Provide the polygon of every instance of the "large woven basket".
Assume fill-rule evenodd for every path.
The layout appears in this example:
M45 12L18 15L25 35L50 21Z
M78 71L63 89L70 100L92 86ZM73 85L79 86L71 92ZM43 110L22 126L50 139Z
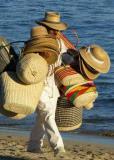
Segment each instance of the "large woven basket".
M72 105L74 104L70 103L71 102L67 100L66 97L62 96L58 98L57 107L55 117L56 123L60 131L69 131L74 130L80 127L82 123L82 114L83 110L81 106L81 108L78 108Z
M35 111L39 101L41 93L42 93L43 87L43 82L37 83L38 84L25 85L19 81L16 75L16 73L12 72L5 72L1 74L0 79L0 106L2 106L5 110L16 113L20 114L24 114L27 115L33 113Z

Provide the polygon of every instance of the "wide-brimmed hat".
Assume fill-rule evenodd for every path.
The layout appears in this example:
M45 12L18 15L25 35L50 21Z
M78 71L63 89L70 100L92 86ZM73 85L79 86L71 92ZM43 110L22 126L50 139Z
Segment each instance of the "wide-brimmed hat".
M94 69L100 73L107 73L109 71L110 67L110 59L107 53L101 46L97 45L90 45L90 46L82 48L80 48L80 54L83 60Z
M42 26L36 26L31 29L31 33L30 34L31 38L40 37L50 36L49 35L47 31L46 27Z
M45 18L44 19L40 21L36 21L36 23L45 25L46 26L53 29L58 30L66 30L68 26L66 23L61 22L60 17L60 13L58 12L48 11L50 12L46 12L45 14Z
M86 66L84 62L82 59L80 66L81 64L81 71L84 77L85 74L87 78L93 80L97 78L100 74L99 72L95 72L94 70L94 73L91 69L91 71L87 68L87 64Z
M25 52L30 52L28 53L35 51L33 52L37 52L37 49L40 48L47 48L55 50L55 51L59 52L59 45L56 39L55 38L47 37L40 37L42 38L32 39L31 39L25 43L24 53Z
M31 31L31 37L27 42L26 40L25 46L23 50L23 55L25 55L29 53L33 53L42 52L41 56L42 54L42 57L44 52L44 55L47 51L47 56L43 56L47 59L44 59L49 63L47 64L51 64L55 63L58 57L60 51L59 49L59 45L56 39L48 34L47 29L43 26L36 26L38 27L33 27Z

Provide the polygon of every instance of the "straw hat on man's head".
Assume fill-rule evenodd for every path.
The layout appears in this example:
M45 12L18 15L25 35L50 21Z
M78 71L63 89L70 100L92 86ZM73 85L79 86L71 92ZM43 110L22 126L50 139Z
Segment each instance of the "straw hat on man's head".
M109 71L110 67L110 59L107 53L101 46L97 45L90 45L90 46L82 48L80 48L80 55L85 64L87 64L88 65L88 69L83 63L83 67L84 65L88 70L94 74L95 70L96 71L99 73L107 73ZM91 68L90 70L89 68L90 66ZM93 68L93 72L92 70Z
M50 12L46 12L45 14L45 18L40 21L36 21L36 23L44 25L55 30L62 31L62 30L66 30L68 26L66 23L62 22L61 23L60 17L61 19L60 14L59 12L48 11Z

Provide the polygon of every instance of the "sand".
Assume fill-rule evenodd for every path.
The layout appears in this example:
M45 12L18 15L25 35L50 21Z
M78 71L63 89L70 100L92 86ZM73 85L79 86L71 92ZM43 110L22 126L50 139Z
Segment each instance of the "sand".
M52 150L49 145L47 141L45 140L44 148L44 152L39 154L40 153L31 153L26 151L28 140L28 136L18 135L11 135L1 133L0 136L0 160L114 160L114 147L112 146L109 147L109 146L101 144L95 144L87 142L79 142L64 139L65 146L66 150L66 154L62 156L56 157L55 158Z

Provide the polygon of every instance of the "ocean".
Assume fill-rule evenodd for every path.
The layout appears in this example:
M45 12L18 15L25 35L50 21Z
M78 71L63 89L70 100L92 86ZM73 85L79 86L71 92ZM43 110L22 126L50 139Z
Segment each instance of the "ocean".
M94 108L90 110L84 110L83 115L83 122L82 126L78 129L70 133L76 134L79 133L84 133L109 136L114 136L114 53L114 1L110 0L78 0L77 1L73 0L69 1L69 0L62 1L48 0L43 1L41 0L31 0L33 1L27 0L0 0L0 36L2 36L9 40L9 42L18 41L24 41L29 39L30 35L30 31L31 27L35 26L35 20L38 20L44 17L44 12L46 11L53 10L57 11L61 13L61 20L69 24L69 29L63 33L76 45L77 44L77 40L73 30L77 32L79 40L78 47L79 48L82 46L92 44L98 44L102 46L108 53L110 57L111 61L111 66L110 70L107 74L103 74L98 77L95 81L99 95L96 101L95 100ZM33 114L21 120L12 120L0 114L0 129L25 130L30 131L34 123L35 118L34 114ZM19 47L23 47L23 43L18 43L17 46ZM16 52L19 52L18 48Z

